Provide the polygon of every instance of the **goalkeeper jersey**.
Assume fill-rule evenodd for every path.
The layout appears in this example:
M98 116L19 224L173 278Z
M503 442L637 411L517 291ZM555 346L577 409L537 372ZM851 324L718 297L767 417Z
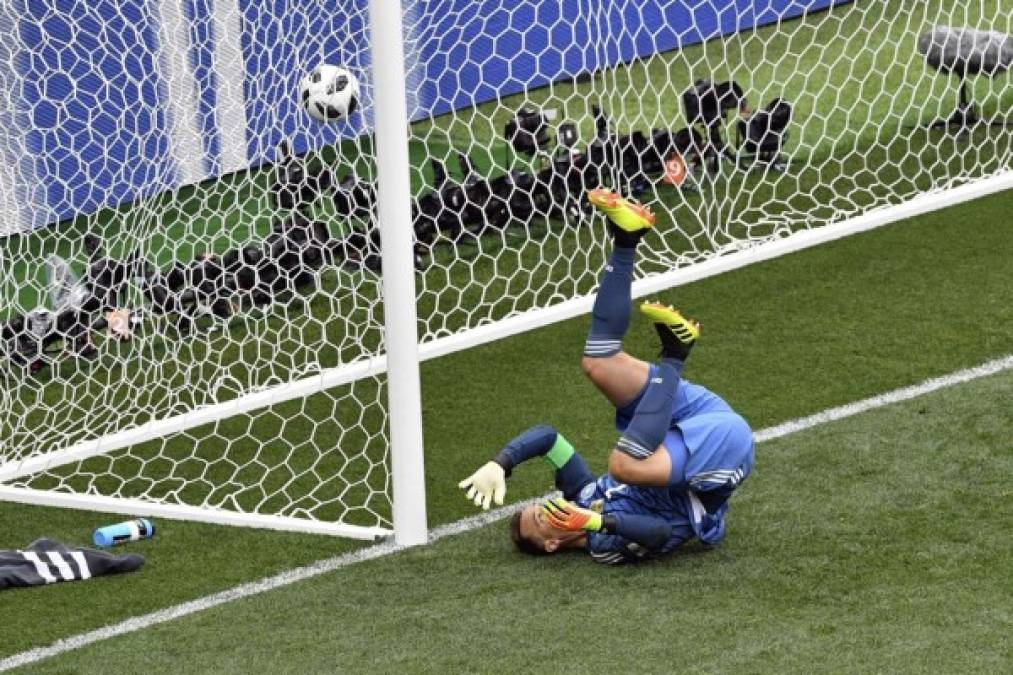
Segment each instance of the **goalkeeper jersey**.
M754 461L754 446L752 432L747 422L722 398L705 387L683 379L678 383L672 409L670 429L663 442L673 458L672 492L679 496L683 512L693 525L697 537L706 545L716 545L724 536L724 516L727 511L727 501L736 488L751 474ZM624 431L641 400L637 398L616 411L616 426ZM656 373L652 364L651 377Z
M45 585L63 581L85 580L95 576L133 571L144 565L144 557L136 554L116 556L86 548L73 548L52 540L39 539L23 550L0 550L0 590L8 588Z
M587 551L597 562L614 563L629 562L667 553L696 536L693 519L694 510L689 506L689 496L675 493L666 488L645 488L618 483L611 475L606 474L586 484L575 501L581 506L605 514L630 514L660 518L669 523L672 529L669 539L657 549L649 550L618 535L601 533L587 533Z
M700 415L711 413L734 413L733 409L723 398L701 385L696 384L683 378L679 382L676 389L672 412L672 424L673 428L681 421ZM616 426L619 431L625 431L641 399L642 394L616 411ZM652 364L649 377L656 377L656 366Z

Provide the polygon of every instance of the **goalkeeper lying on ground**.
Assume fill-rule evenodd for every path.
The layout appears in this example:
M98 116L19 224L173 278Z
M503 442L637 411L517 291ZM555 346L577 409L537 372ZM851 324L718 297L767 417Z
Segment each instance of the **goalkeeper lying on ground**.
M609 217L614 249L604 271L594 306L582 364L584 372L616 408L616 427L623 433L609 459L608 473L596 479L585 462L560 433L548 426L536 426L512 440L495 458L459 484L476 504L488 508L492 500L502 505L508 477L516 464L540 456L555 468L556 482L564 497L528 507L511 517L511 537L521 552L548 554L570 549L586 550L597 561L611 564L634 561L667 553L694 537L712 547L723 539L729 496L750 473L753 463L753 440L749 425L719 396L680 377L686 359L699 334L699 326L671 308L652 303L643 304L640 311L655 324L663 346L660 360L650 365L621 351L631 312L631 287L637 242L654 223L650 211L603 189L589 192L589 200Z

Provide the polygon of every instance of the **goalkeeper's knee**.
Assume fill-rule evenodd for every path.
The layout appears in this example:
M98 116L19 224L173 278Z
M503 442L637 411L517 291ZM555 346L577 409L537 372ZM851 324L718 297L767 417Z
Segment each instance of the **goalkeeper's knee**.
M669 485L672 469L672 459L662 446L645 459L635 459L631 456L618 450L614 450L609 457L608 470L610 475L617 481L624 484L643 486L654 486L658 487Z

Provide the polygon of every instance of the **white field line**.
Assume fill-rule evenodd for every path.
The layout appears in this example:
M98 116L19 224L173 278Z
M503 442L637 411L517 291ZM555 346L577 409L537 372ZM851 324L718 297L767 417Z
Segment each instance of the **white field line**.
M919 384L899 389L877 396L823 411L807 417L789 421L779 425L758 431L754 435L756 443L776 439L809 428L862 413L877 408L918 397L941 389L970 381L1013 368L1013 354L985 363L978 366L927 380Z
M98 642L177 619L227 603L269 591L361 562L389 555L411 547L386 542L321 561L191 601L133 618L92 631L56 641L51 645L26 651L0 660L0 672L26 665ZM758 443L780 438L796 432L866 412L895 403L912 399L944 388L964 383L1013 368L1013 354L967 369L959 371L914 385L821 412L758 431L753 435ZM530 504L540 502L540 497L486 512L435 528L429 532L429 543L448 537L467 532L503 519Z

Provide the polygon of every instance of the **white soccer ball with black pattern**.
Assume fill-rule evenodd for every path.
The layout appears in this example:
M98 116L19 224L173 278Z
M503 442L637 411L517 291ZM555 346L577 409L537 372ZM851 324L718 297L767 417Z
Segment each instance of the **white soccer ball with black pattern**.
M318 66L305 75L300 82L300 101L305 110L315 119L325 122L332 122L347 118L355 112L358 106L359 86L357 79L347 68L324 64Z

